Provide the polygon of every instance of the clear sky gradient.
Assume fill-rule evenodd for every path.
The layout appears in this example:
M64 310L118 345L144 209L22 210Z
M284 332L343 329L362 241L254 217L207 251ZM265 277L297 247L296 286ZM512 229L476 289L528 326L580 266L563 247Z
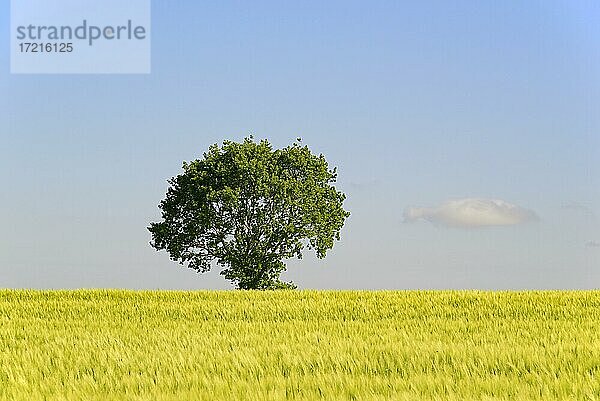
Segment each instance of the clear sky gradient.
M153 251L146 226L160 217L157 205L167 189L166 180L180 172L182 161L199 158L211 143L253 135L283 147L298 137L339 168L339 186L348 196L346 205L352 214L342 232L342 239L323 261L310 256L290 263L284 279L292 279L302 288L354 288L377 289L434 288L521 289L600 288L600 3L593 1L420 2L376 1L231 2L154 1L152 5L152 73L148 75L10 75L9 70L9 4L5 1L0 12L0 287L53 288L91 287L211 289L232 288L216 271L201 276L170 261L166 253ZM482 227L451 223L465 217L455 206L480 199L486 213L515 213L536 218L512 219L513 215L493 215L489 221L511 223ZM502 201L517 208L506 212L490 200Z

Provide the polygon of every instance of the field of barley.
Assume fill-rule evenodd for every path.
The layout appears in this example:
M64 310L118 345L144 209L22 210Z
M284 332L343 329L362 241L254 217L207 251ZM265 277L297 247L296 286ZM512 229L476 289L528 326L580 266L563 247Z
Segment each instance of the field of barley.
M107 290L53 291L0 290L0 400L453 400L600 400L600 291L500 292L459 291L285 291L265 292L243 291L133 291Z

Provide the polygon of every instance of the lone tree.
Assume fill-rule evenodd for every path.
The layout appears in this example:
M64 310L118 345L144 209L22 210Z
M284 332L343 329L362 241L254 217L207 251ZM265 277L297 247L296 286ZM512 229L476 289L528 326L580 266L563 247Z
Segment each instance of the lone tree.
M167 250L171 259L200 272L209 272L213 261L224 269L219 273L234 283L240 289L259 289L296 288L293 284L280 281L279 276L285 269L284 259L295 257L301 260L304 247L315 251L318 258L325 258L327 250L332 248L349 213L343 209L344 194L333 186L337 177L336 168L330 169L323 155L315 156L307 146L302 146L297 142L285 148L274 150L267 140L256 142L250 137L240 143L224 141L222 146L212 145L201 160L183 163L183 173L171 179L166 198L158 205L162 211L162 222L152 223L148 228L152 235L151 245L158 250Z

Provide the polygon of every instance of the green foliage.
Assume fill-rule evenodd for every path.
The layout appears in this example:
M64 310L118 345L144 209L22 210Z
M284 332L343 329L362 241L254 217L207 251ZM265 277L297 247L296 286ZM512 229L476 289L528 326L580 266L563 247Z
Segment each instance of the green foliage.
M109 290L83 291L22 291L0 290L0 400L21 401L120 400L189 401L237 400L241 401L302 400L366 400L371 401L420 400L521 400L536 401L600 400L600 291L481 292L477 291L130 291Z
M241 143L225 141L222 146L212 145L202 159L183 164L183 173L171 179L166 197L160 204L163 221L150 224L149 230L152 234L152 246L159 250L166 250L172 259L200 272L209 271L213 262L222 267L221 275L235 283L239 289L261 289L294 288L293 284L279 282L279 276L285 269L284 259L295 257L300 258L305 247L314 251L322 259L340 237L340 231L349 213L343 209L344 194L334 188L337 176L336 169L330 169L324 155L313 155L308 147L297 143L275 151L267 140L256 142L250 136Z

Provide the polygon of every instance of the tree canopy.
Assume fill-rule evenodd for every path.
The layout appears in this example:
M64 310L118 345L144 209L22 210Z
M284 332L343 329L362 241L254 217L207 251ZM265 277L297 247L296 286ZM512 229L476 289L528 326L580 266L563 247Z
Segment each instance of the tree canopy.
M340 237L340 231L349 213L343 209L344 194L334 187L337 177L336 168L330 169L324 155L314 155L306 145L296 142L290 146L275 150L267 140L256 142L250 137L241 142L224 141L222 145L213 144L201 159L183 163L183 173L172 178L165 199L158 205L162 211L162 221L150 224L148 228L152 235L151 245L158 250L167 250L171 259L200 272L208 272L214 263L222 268L221 275L230 280L240 289L262 289L295 288L294 284L281 282L279 276L285 269L284 259L295 257L301 259L303 248L314 250L318 258L324 258L327 252Z

